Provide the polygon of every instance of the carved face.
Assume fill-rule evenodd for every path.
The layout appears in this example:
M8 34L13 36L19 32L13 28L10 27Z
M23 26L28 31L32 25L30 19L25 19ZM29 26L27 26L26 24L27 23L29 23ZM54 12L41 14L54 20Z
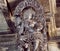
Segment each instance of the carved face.
M35 16L35 11L31 8L25 10L24 11L23 15L24 19L30 20L33 16L34 14Z

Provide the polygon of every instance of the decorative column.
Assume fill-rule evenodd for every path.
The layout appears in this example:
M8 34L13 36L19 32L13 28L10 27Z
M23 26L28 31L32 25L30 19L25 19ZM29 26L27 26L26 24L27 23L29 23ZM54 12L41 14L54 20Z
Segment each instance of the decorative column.
M54 36L52 37L56 36L56 25L55 20L56 8L56 0L49 0L50 11L51 15L50 19L51 23L51 36Z

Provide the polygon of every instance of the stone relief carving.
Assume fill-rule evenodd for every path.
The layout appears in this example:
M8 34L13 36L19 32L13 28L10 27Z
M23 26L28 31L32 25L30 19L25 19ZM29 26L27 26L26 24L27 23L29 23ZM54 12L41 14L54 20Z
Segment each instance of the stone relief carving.
M31 51L47 51L47 42L46 29L46 21L45 20L43 7L35 0L25 0L21 2L17 5L17 6L14 12L15 20L16 32L17 30L18 36L18 40L17 44L18 42L18 47L19 51L26 51L24 50Z

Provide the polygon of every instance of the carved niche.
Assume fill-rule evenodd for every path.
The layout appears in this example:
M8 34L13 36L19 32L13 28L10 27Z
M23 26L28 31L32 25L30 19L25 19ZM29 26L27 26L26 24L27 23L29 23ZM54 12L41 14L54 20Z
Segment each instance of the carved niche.
M25 50L30 51L28 50L33 51L47 51L47 41L46 28L46 23L44 15L44 11L42 5L38 4L40 3L35 0L25 0L21 2L17 5L17 6L14 12L15 21L16 31L18 35L18 39L17 43L18 45L18 49L21 51L27 51Z

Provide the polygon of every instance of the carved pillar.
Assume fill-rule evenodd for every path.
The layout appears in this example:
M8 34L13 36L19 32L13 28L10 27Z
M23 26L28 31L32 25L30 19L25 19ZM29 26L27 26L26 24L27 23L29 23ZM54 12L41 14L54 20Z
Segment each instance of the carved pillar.
M52 37L56 36L56 25L55 20L56 8L56 0L49 0L50 9L51 17L50 19L51 23L51 37L54 36Z

